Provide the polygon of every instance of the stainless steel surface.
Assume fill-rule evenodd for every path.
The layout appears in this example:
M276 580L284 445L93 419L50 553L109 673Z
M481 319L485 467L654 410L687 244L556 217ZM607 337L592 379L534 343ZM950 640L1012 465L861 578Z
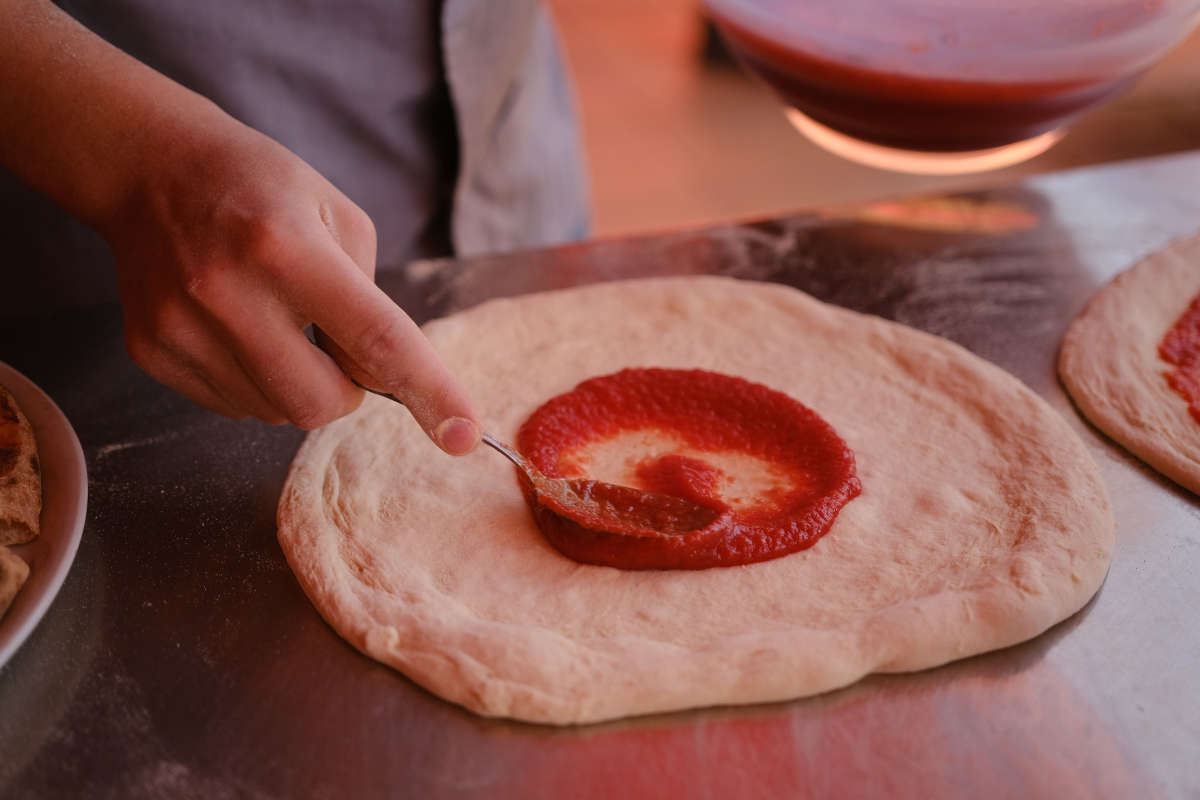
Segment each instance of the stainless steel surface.
M1080 420L1053 375L1056 347L1066 324L1098 286L1137 258L1200 226L1200 153L1056 175L969 196L963 202L999 202L1032 227L989 233L917 230L825 214L460 262L423 263L380 279L421 320L495 296L633 275L715 273L791 284L832 302L885 316L952 338L1019 376L1067 417L1094 453L1110 488L1118 524L1116 556L1103 589L1083 611L1032 642L918 674L872 677L840 692L777 705L693 711L573 729L554 729L478 718L430 695L345 645L318 617L292 578L275 541L275 506L290 460L303 435L295 430L227 421L198 410L141 375L123 355L119 311L114 307L0 326L0 357L32 378L63 407L83 442L90 475L88 525L74 566L49 614L0 674L0 796L11 797L768 797L823 795L854 797L1200 797L1200 502L1132 459Z

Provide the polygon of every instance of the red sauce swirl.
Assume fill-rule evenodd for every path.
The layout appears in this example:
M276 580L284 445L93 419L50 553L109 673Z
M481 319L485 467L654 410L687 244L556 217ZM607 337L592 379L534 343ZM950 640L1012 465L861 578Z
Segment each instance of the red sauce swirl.
M516 446L548 477L580 478L579 455L588 446L628 432L650 431L681 443L679 452L656 453L636 463L634 488L689 500L714 511L714 519L698 531L663 531L649 525L635 533L604 530L588 519L570 519L536 502L531 492L525 492L540 530L555 549L577 561L629 569L696 569L752 563L780 557L812 546L831 526L842 507L861 492L852 452L831 426L810 409L784 394L739 378L706 371L641 368L590 379L539 407L519 430ZM733 483L719 466L731 453L753 458L775 477L768 490L758 492L752 504L725 498Z
M1169 386L1187 402L1190 414L1196 422L1200 424L1200 295L1197 295L1160 342L1158 349L1160 357L1176 368L1163 374Z

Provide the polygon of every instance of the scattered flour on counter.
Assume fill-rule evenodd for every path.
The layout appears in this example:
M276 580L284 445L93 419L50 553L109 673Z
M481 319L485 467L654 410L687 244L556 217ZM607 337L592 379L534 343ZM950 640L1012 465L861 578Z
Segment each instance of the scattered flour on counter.
M157 445L178 437L177 433L166 433L151 437L106 445L102 446L96 451L96 459L102 459L115 453L134 448Z

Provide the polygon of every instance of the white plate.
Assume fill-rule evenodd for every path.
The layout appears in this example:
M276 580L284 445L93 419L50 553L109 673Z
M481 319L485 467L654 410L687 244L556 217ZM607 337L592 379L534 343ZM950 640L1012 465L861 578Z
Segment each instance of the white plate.
M87 502L87 480L85 460L77 436L66 418L50 398L19 372L0 361L0 381L12 394L31 424L37 441L43 481L43 504L40 536L32 542L10 548L30 565L29 577L0 623L0 668L4 665L41 620L58 592L74 559L83 530Z

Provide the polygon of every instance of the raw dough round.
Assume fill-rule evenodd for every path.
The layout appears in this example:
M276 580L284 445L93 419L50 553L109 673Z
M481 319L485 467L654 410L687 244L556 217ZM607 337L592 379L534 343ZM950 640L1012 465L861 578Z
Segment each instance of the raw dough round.
M485 426L510 442L522 421L542 402L591 377L629 366L696 367L744 377L787 393L821 414L854 449L863 490L815 547L770 562L709 570L633 572L574 563L552 549L535 528L512 470L499 455L484 448L460 460L439 454L400 406L370 395L359 411L310 435L296 456L279 508L279 540L301 585L326 620L353 645L437 694L481 714L563 725L691 707L784 700L839 687L870 673L921 669L1031 638L1081 608L1103 581L1113 546L1113 521L1098 470L1066 422L1015 378L947 341L883 320L828 306L786 286L692 277L621 282L493 301L427 325L430 339L486 409Z
M1190 416L1186 401L1168 386L1163 374L1174 368L1158 356L1158 345L1200 290L1200 236L1178 241L1140 261L1097 292L1066 332L1060 352L1059 375L1081 413L1101 430L1147 464L1193 492L1200 493L1200 425Z

